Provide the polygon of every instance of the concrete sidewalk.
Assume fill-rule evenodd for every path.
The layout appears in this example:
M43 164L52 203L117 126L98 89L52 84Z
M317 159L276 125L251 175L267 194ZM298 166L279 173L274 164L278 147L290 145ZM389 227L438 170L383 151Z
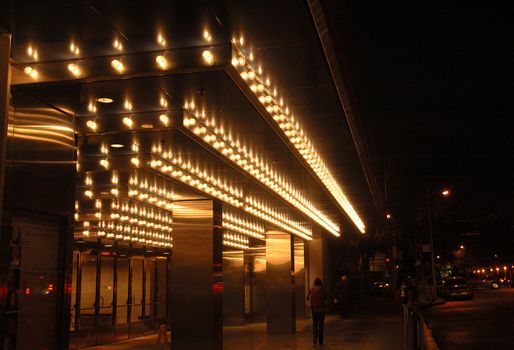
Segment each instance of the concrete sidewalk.
M398 350L403 349L401 306L399 302L391 300L391 298L373 297L365 297L360 299L355 308L353 316L348 320L342 320L339 316L329 315L326 320L325 327L325 344L321 346L312 344L311 325L310 320L297 321L297 334L270 335L266 333L265 323L236 327L226 327L224 334L224 350L236 350L240 349L257 350L294 349L298 350L311 349L323 349L330 350L334 349L355 350Z
M362 297L355 305L353 314L349 320L343 320L335 315L328 315L325 324L325 344L321 346L312 344L311 325L311 320L301 320L297 322L297 334L291 334L271 335L266 333L266 323L254 323L242 326L229 326L224 328L224 350L264 350L293 349L297 350L312 349L320 349L333 350L337 349L352 350L398 350L403 349L402 334L402 321L401 306L399 302L393 300L389 297ZM156 349L157 335L153 335L87 349L104 350L145 350Z

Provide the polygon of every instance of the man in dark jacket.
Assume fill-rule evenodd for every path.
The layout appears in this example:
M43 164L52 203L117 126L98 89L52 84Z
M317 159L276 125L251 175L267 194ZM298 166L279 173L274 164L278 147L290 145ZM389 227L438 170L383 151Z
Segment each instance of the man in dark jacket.
M338 309L343 319L347 319L349 314L350 304L351 300L350 289L350 285L349 280L347 275L343 274L340 280L336 285L335 292L335 301Z
M323 345L324 329L325 307L327 295L320 278L316 278L314 282L314 286L310 290L307 299L310 300L310 305L312 310L313 330L313 343L316 344L318 343Z

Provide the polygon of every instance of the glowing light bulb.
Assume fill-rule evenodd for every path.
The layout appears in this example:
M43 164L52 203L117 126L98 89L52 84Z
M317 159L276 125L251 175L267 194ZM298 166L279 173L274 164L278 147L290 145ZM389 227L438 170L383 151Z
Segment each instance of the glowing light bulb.
M91 130L96 131L97 127L97 123L96 122L92 120L88 120L86 123L86 126L91 129Z
M212 53L208 50L204 50L202 53L202 57L205 62L210 65L211 64L214 62L214 57Z
M161 114L159 117L160 122L165 126L168 126L170 122L170 118L166 115L165 114Z
M210 34L208 30L204 30L203 35L204 39L209 42L213 41L212 40L211 34Z
M135 166L136 166L136 167L140 165L140 163L139 159L134 157L134 158L131 159L131 163Z
M121 42L117 39L116 38L113 42L113 46L116 50L121 51L123 50L123 46Z
M67 67L70 72L75 76L77 77L81 75L81 71L80 67L76 64L72 63L69 63Z
M158 55L156 58L156 61L160 68L165 69L168 67L168 62L166 58L162 55Z
M104 159L103 159L99 161L100 165L107 169L109 167L109 163L108 160Z
M124 117L123 120L123 122L126 126L131 127L133 126L133 121L132 119L128 117Z
M35 68L28 66L24 68L25 75L26 74L33 78L33 79L37 79L39 75L36 69L37 68Z
M122 72L126 69L125 68L123 64L120 60L116 59L115 59L111 61L111 67L120 73L124 73Z
M157 37L157 41L161 46L165 46L166 45L166 41L163 35L159 33Z

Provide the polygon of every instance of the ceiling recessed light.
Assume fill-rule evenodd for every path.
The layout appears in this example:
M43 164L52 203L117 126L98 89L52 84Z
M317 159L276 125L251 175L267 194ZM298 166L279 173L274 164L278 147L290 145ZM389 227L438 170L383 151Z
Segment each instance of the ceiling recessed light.
M110 143L110 147L115 148L123 148L124 146L123 144L115 143L111 144Z
M145 129L148 129L153 128L153 125L151 124L142 124L141 127Z
M108 104L113 102L113 99L112 98L104 97L100 97L95 100L100 103Z

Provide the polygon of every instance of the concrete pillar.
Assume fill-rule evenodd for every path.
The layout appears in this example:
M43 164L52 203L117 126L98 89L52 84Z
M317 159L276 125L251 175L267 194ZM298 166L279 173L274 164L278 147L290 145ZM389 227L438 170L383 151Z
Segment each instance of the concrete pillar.
M223 349L222 330L222 303L223 295L222 272L222 241L221 218L221 205L218 201L206 200L183 201L174 203L173 244L171 270L171 316L172 348L177 350L200 349L219 350Z
M267 320L267 329L268 333L294 333L296 330L295 300L294 263L293 241L291 235L280 231L268 231L266 241L266 298Z

